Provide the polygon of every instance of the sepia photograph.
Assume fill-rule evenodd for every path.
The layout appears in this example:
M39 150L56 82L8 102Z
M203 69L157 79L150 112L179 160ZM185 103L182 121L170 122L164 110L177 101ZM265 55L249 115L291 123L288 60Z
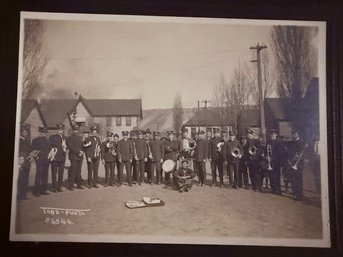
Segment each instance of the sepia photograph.
M19 53L17 106L10 237L12 241L147 243L178 244L331 247L329 219L326 81L326 23L318 21L266 20L124 15L81 14L21 12Z

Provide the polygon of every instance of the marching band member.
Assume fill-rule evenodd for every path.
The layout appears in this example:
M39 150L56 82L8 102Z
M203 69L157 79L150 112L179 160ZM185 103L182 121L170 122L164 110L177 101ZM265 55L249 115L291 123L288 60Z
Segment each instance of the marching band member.
M49 142L47 138L47 133L48 131L46 127L39 127L39 136L32 141L32 149L35 150L39 151L39 153L36 159L35 158L36 164L36 170L35 183L33 195L37 197L41 195L48 195L47 190L48 177L49 167L50 162L49 161L48 156L51 148Z
M253 131L249 128L247 134L248 138L249 160L248 164L249 170L250 179L252 184L252 190L262 192L262 173L260 163L261 165L261 157L262 151L261 147L260 142L259 140L253 138Z
M91 188L93 187L98 188L98 172L100 156L101 148L101 144L100 140L98 136L98 130L96 126L95 126L91 128L91 135L84 140L84 144L83 145L85 149L86 158L87 162L88 174L88 187Z
M229 177L229 183L232 188L238 189L238 170L240 159L242 156L242 148L240 143L236 138L234 133L230 131L229 136L230 134L230 140L225 143L223 149L223 156L228 169Z
M214 131L215 135L209 142L209 159L211 164L212 178L212 183L211 187L216 186L217 180L216 181L217 174L217 170L218 170L220 182L220 186L223 187L224 183L223 182L223 155L222 150L224 143L222 137L221 139L221 134L219 129L215 129ZM222 145L220 144L218 143L222 143Z
M153 136L154 138L151 142L151 149L153 158L152 161L152 172L155 173L156 179L156 184L162 183L163 182L162 173L162 165L164 158L164 141L160 139L160 132L156 131L158 132L153 132Z
M275 130L270 130L270 138L267 142L266 148L266 152L265 154L267 162L267 167L268 173L270 180L271 189L271 193L276 194L281 194L281 160L283 155L281 141L280 143L277 139L277 131Z
M131 168L131 172L132 176L133 184L137 184L138 182L138 178L139 174L137 172L137 162L135 158L133 158L132 161ZM133 149L135 152L135 142L137 139L137 130L131 130L130 133L130 139L132 140L133 144Z
M138 139L133 142L134 152L134 158L137 164L136 168L136 172L139 177L138 178L138 184L140 185L144 182L145 166L148 160L148 144L144 138L144 131L140 130L138 132Z
M52 187L50 190L53 192L62 192L62 186L66 156L66 140L64 134L64 125L62 124L58 124L56 125L57 129L57 134L49 136L49 140L51 147L56 149L56 153L52 159L51 161ZM56 175L57 177L57 183L56 180Z
M306 149L307 145L308 144L304 144L300 138L300 134L297 130L293 130L292 135L292 141L288 142L287 147L287 159L289 164L287 168L290 176L290 180L292 187L292 195L294 200L301 201L303 197L303 178L304 160L303 155Z
M118 159L120 163L120 166L118 174L118 178L119 186L123 185L122 184L122 179L124 167L125 166L126 173L127 177L128 185L132 187L131 168L132 162L134 155L133 148L133 144L132 140L128 139L129 132L127 131L122 131L122 135L123 139L118 142L117 152L118 156Z
M195 162L194 168L197 172L197 173L199 180L199 184L200 186L204 186L206 179L206 161L208 157L208 143L205 139L205 132L201 130L200 132L199 130L199 140L196 141L196 145L194 153L194 164Z
M18 199L23 200L27 199L27 195L29 179L29 175L31 167L31 163L29 159L28 158L31 151L31 144L28 137L29 135L29 129L27 126L23 125L20 127L21 132L19 144L19 166L20 164L18 179Z
M180 143L175 137L175 132L172 130L168 130L170 131L167 131L169 139L165 142L165 149L164 147L165 156L165 160L169 159L175 162L175 165L177 161L177 160L180 147ZM165 184L169 184L170 182L170 174L165 174ZM170 172L174 172L176 168L176 165L175 166L173 171Z
M249 189L249 184L248 167L249 151L247 141L247 139L245 135L242 135L241 138L242 153L242 157L239 163L238 174L238 187L242 188L244 186L245 189Z
M194 171L189 168L188 167L188 160L185 159L181 161L182 165L180 168L173 172L174 183L180 193L185 192L187 192L192 188L193 184L193 178L197 175L195 175Z
M82 189L83 189L82 185L81 172L83 158L84 154L83 149L83 143L80 135L79 134L79 129L78 125L74 125L73 130L73 134L69 136L66 140L66 144L68 149L69 149L69 159L71 163L70 170L69 168L70 174L70 183L69 188L72 192L74 190L74 186L75 182L77 184L77 188Z
M182 134L182 138L180 144L180 153L181 159L190 158L191 158L194 153L194 150L190 150L188 146L189 141L190 139L188 135L188 130L185 128L184 128L181 130Z
M144 137L148 148L148 156L146 161L145 162L145 170L147 173L147 180L149 184L152 184L153 177L152 164L152 160L153 158L151 150L151 140L152 140L151 136L151 132L149 128L145 131Z
M104 166L105 170L105 187L109 185L114 186L115 167L117 154L116 151L116 143L112 132L107 132L106 135L106 139L101 145L101 160Z

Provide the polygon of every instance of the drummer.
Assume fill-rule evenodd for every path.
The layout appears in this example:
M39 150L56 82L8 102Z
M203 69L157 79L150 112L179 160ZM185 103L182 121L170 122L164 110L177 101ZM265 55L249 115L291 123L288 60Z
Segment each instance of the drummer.
M167 130L168 135L168 139L165 143L164 148L164 154L165 152L164 159L167 160L172 160L176 164L180 147L180 143L177 139L176 141L175 133L173 130L169 130L168 132ZM170 184L170 173L165 173L165 184ZM174 172L176 167L176 165L175 165L173 170L170 172Z
M189 163L188 164L188 160L184 159L183 161L182 159L182 166L173 173L173 177L174 183L176 187L180 193L185 192L187 192L192 188L194 180L192 179L196 176L194 171L188 167Z

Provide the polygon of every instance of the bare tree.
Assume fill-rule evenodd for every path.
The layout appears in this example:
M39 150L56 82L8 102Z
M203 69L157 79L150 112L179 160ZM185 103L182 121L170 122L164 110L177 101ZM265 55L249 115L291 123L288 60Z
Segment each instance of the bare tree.
M177 93L174 100L173 109L173 123L174 129L176 133L179 133L180 130L182 125L183 119L183 111L182 100L181 96L179 92L177 92Z
M48 61L48 56L43 51L43 44L44 26L43 21L39 20L29 19L25 19L24 30L24 38L23 61L23 76L22 87L23 85L22 96L24 98L31 98L37 95L39 91L41 86L40 84L43 73Z
M283 98L288 97L296 100L303 97L311 78L315 75L317 62L315 50L311 44L311 41L317 33L315 29L310 27L292 26L274 26L271 33L271 36L273 44L273 50L275 55L276 65L277 87L279 96Z

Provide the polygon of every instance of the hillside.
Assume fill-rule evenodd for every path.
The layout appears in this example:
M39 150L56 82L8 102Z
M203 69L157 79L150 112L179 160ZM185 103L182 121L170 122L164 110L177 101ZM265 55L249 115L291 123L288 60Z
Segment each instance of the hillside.
M140 124L140 128L145 129L149 128L150 130L155 131L157 130L162 131L166 131L170 129L173 129L173 109L151 109L149 110L143 110L143 119ZM187 122L187 121L193 117L196 113L197 108L183 108L183 123Z

